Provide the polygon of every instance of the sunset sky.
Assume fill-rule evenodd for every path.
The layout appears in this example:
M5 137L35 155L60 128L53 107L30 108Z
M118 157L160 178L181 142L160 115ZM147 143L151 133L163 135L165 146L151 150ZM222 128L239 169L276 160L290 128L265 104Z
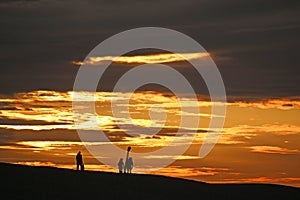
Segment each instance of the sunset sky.
M0 1L0 59L1 63L0 84L0 162L60 167L75 169L74 159L78 150L82 151L86 169L100 171L117 171L116 167L107 166L97 160L86 148L79 138L74 122L74 115L72 111L73 86L77 71L82 64L96 65L107 60L113 60L95 94L97 123L91 125L89 115L82 116L83 121L82 128L95 131L101 128L113 144L125 149L130 145L134 153L149 152L162 148L172 142L180 125L181 116L197 116L200 120L198 128L194 130L185 128L182 140L171 147L177 148L184 144L186 136L192 131L196 132L193 143L185 153L167 167L151 173L215 183L251 182L268 183L275 183L300 187L300 95L299 91L300 73L298 54L299 50L299 3L295 1L241 1L237 0L219 1L197 0L181 1L117 1L101 2L92 0L84 1L16 0L10 1ZM123 99L127 92L112 92L115 84L123 74L141 64L166 64L181 73L189 80L197 95L197 99L186 97L184 106L188 107L196 104L201 113L181 112L178 98L167 88L156 85L147 85L140 88L130 98L129 113L135 126L147 128L157 133L153 135L137 134L134 138L126 133L132 126L127 119L114 116L111 109L111 95ZM90 51L101 42L111 36L125 30L147 26L170 28L181 32L193 38L205 48L207 52L184 52L185 59L177 54L155 49L143 49L131 52L120 57L113 55L98 55L83 61ZM197 154L207 132L211 117L211 104L207 88L202 78L195 71L188 61L205 59L209 57L213 58L222 76L227 94L227 110L225 124L220 137L213 150L205 158L199 158ZM149 168L153 166L154 156L142 157L134 157L134 173L141 173L146 165L140 161L145 159ZM159 116L165 113L166 121L151 120L151 116ZM108 145L103 142L85 144L103 146ZM170 158L170 155L161 155L158 159ZM82 96L90 94L82 92Z

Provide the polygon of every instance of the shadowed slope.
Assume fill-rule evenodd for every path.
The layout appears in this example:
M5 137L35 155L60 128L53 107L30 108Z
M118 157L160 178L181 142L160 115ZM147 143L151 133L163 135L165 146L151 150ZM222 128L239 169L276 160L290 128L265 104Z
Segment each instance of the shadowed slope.
M34 167L8 164L0 163L1 180L1 190L2 196L10 197L8 199L86 199L90 198L95 199L103 199L104 197L110 199L197 199L201 198L210 199L300 199L300 189L292 187L267 184L210 184L187 180L162 176L136 174L126 175L122 175L114 173L85 171L85 172L63 169L48 167Z

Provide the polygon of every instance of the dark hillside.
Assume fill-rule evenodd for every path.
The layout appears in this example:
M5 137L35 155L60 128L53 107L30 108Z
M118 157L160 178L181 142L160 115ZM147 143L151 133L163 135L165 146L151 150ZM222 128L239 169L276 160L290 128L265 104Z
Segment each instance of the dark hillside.
M149 199L153 200L158 199L277 199L300 199L300 189L292 187L278 185L264 184L210 184L187 180L162 176L136 174L126 175L122 175L114 173L85 171L85 172L48 167L34 167L8 164L0 163L1 180L1 195L7 199L124 199Z

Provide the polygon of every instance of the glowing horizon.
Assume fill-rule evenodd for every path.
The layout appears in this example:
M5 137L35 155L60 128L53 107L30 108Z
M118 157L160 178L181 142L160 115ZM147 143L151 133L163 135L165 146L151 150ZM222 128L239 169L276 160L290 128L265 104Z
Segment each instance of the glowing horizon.
M75 94L71 91L63 92L41 90L37 91L19 93L9 96L0 97L1 122L0 126L1 134L5 139L0 147L1 151L6 152L0 159L5 162L52 166L74 169L74 155L78 150L82 150L88 170L114 171L115 170L101 164L88 152L78 136L74 124L72 108L72 95L80 95L78 100L84 102L87 96L94 95L96 101L97 125L90 124L90 114L82 115L82 124L81 128L93 131L97 131L101 127L108 136L112 143L122 148L132 146L134 152L150 152L163 147L173 140L178 128L181 116L197 115L194 113L181 112L176 96L152 91L136 92L131 97L129 111L135 125L157 131L161 122L150 123L149 110L154 114L160 114L161 110L152 105L160 105L166 113L166 122L158 133L152 136L140 134L133 137L124 133L132 128L128 119L114 117L110 109L112 92L80 92ZM192 145L185 154L181 156L172 165L152 173L211 182L249 182L254 181L286 184L300 187L300 176L298 168L293 164L295 159L300 157L300 150L297 140L300 135L300 122L297 118L300 113L300 97L250 101L245 96L245 101L231 101L227 103L227 119L220 138L213 151L203 160L198 158L197 153L205 137L211 117L211 102L204 96L199 96L198 100L186 97L182 106L188 106L196 100L201 112L197 114L200 120L199 128ZM138 156L135 159L135 172L139 173L143 169ZM114 93L114 97L120 100L125 99L128 93ZM85 144L88 145L106 145L105 142L98 141ZM173 145L179 146L185 143L184 134L182 139ZM154 159L161 159L170 158L171 155L166 154ZM124 125L125 129L118 128L116 122ZM151 161L154 157L149 156L143 159ZM188 135L191 130L185 128L184 133ZM253 168L257 168L257 173L251 172ZM264 172L264 177L260 176L260 172Z

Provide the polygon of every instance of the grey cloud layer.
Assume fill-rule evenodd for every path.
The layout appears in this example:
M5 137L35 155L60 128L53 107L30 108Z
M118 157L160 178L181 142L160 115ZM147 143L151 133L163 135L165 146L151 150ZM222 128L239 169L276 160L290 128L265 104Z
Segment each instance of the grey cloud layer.
M106 2L91 1L0 1L0 8L0 53L1 69L0 80L1 88L0 93L9 93L41 89L60 90L67 90L72 89L74 79L78 68L71 63L75 60L83 60L92 48L105 39L114 34L127 29L145 26L160 26L180 31L194 38L210 52L215 60L223 76L227 92L231 95L245 95L292 96L299 95L298 85L299 81L299 63L297 56L299 41L299 3L295 1L239 1L235 0L225 1L113 1ZM196 84L199 77L193 77L193 70L185 69L184 73ZM108 77L114 76L116 71L123 71L116 66ZM106 89L110 89L109 77L108 80Z

